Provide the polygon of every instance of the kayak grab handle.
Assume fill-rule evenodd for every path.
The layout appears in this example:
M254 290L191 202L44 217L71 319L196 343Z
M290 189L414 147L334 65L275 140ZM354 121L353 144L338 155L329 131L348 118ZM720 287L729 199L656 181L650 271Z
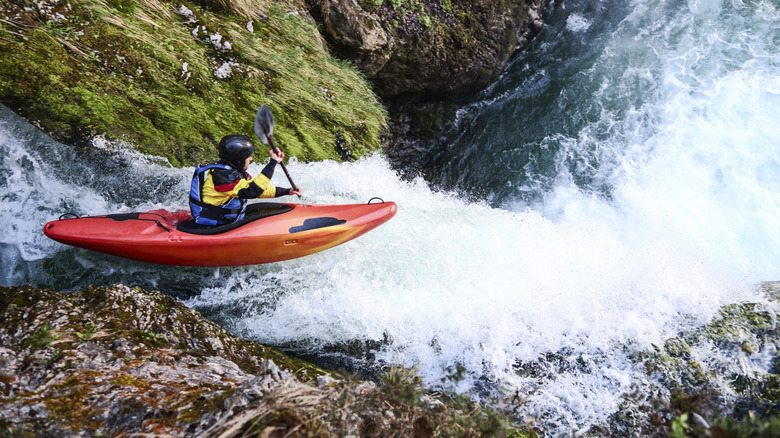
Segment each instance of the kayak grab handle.
M69 212L61 215L58 220L60 220L60 221L69 216L72 217L76 218L80 218L80 216L78 214L70 212Z
M384 203L384 200L382 198L378 197L372 197L367 203L367 204L371 204L373 200L378 200L382 203Z
M140 213L129 213L125 214L111 214L103 216L88 216L83 219L111 219L117 221L134 220L154 222L158 226L165 231L169 233L173 231L171 228L167 227L159 220L154 219L140 218ZM77 214L69 212L61 215L59 218L60 221L69 216L71 216L80 219L82 218ZM165 217L157 213L145 213L147 214L160 216L165 221Z

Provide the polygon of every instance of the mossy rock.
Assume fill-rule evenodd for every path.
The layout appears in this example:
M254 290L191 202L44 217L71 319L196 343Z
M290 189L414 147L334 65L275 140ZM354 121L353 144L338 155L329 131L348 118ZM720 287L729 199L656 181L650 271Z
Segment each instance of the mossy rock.
M234 432L270 436L281 432L314 436L340 436L349 430L377 436L535 436L498 411L466 400L427 394L414 374L407 370L390 370L384 387L331 373L267 347L233 336L176 300L162 294L118 285L93 288L67 294L27 287L0 287L0 339L4 352L0 386L3 391L0 401L0 436L102 436L125 435L172 436L237 436ZM47 339L41 350L22 348L30 336Z
M190 165L215 159L215 144L224 134L241 133L254 137L252 126L256 109L266 103L276 116L275 140L287 155L304 160L341 160L340 148L348 147L352 159L380 150L379 134L386 124L386 113L362 75L352 65L331 58L315 24L307 15L296 13L295 4L258 0L250 10L244 2L228 0L220 1L117 0L106 2L95 0L52 0L38 3L4 2L0 8L0 101L57 139L70 144L87 144L94 136L126 140L145 153L165 157L174 165ZM336 147L340 137L347 140Z

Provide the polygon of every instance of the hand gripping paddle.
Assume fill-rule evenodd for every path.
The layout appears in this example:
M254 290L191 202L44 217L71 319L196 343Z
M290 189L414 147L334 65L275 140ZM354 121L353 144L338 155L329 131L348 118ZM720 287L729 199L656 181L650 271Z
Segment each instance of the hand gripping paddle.
M274 128L274 117L269 107L264 104L259 109L257 112L254 123L254 130L257 137L263 144L271 146L276 154L280 154L280 150L275 145L272 139L273 130ZM295 184L292 180L288 172L284 163L280 162L280 164L293 190L298 190ZM299 199L302 195L298 195Z

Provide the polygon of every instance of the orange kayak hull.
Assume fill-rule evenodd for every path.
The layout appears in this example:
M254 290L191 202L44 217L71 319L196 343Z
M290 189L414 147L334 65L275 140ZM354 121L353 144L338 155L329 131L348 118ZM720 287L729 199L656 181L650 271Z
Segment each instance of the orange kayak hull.
M218 234L203 235L185 231L176 227L191 218L189 211L170 212L165 210L154 210L149 212L70 218L48 222L44 227L44 234L53 240L69 245L149 263L186 266L229 266L262 264L297 258L316 253L350 241L385 223L395 215L398 207L392 201L383 203L336 205L273 204L284 207L285 212L260 219L249 221L244 225Z

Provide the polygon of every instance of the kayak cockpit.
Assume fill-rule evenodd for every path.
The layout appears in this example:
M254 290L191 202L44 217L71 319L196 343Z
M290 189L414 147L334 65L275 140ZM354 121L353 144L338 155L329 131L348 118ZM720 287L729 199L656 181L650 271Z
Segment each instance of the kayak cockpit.
M179 222L176 226L177 230L188 234L205 235L215 235L230 231L257 220L291 211L293 207L288 204L262 202L250 204L247 207L244 220L228 224L213 226L198 224L192 218Z

